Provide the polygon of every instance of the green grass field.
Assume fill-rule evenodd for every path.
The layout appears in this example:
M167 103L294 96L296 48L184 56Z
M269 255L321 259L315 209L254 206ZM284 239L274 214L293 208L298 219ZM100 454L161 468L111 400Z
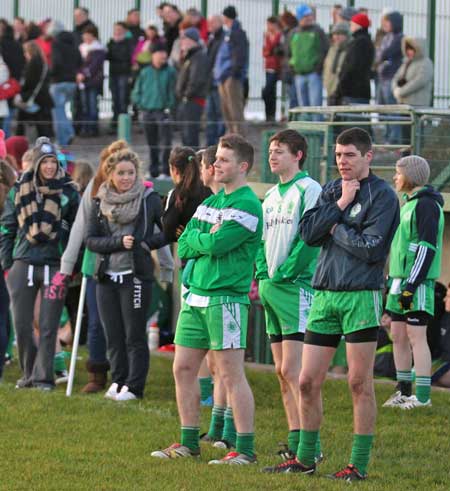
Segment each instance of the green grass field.
M4 383L0 387L1 463L0 490L9 490L212 490L332 490L347 489L348 483L328 481L324 476L344 466L349 458L352 433L352 422L350 398L344 380L327 380L324 391L325 420L322 430L322 440L325 459L314 476L284 475L263 475L259 469L276 461L277 442L286 440L286 425L279 394L278 384L273 373L248 370L248 376L256 398L256 443L259 465L249 467L207 466L207 460L223 456L223 452L203 445L201 460L161 461L150 457L150 452L180 439L170 359L153 356L145 400L139 402L117 403L103 399L102 395L85 396L78 393L87 378L80 361L73 397L65 397L65 385L50 393L42 393L32 389L15 390L13 385L19 373L16 364L5 369ZM379 383L376 388L379 408L375 445L367 482L352 484L362 490L450 490L450 392L433 392L433 407L409 412L392 409L381 409L381 403L391 394L393 386ZM202 410L202 430L207 431L210 408Z

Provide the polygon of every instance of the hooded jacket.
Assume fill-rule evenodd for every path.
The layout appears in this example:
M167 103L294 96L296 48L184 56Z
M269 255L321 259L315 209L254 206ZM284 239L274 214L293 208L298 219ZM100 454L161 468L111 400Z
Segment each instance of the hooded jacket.
M431 186L426 185L410 196L404 195L406 201L400 212L400 223L393 240L390 253L389 274L390 278L400 278L406 281L406 289L411 292L415 291L421 282L425 280L434 280L440 277L444 220L443 206L444 202L442 195Z
M85 76L84 83L87 88L96 88L101 91L103 84L103 66L106 55L106 51L103 45L97 40L89 44L84 43L80 45L80 50L82 58L82 65L79 71L81 73Z
M398 103L414 106L430 106L432 103L432 94L434 67L433 63L430 58L426 55L426 42L424 39L404 37L402 40L402 51L406 57L406 52L405 47L407 43L415 48L415 57L411 60L405 58L402 64L392 79L392 91Z
M346 97L370 99L371 94L370 87L371 68L374 60L374 47L367 29L361 28L355 32L347 48L346 55L343 62L341 71L339 75L339 80L336 92L336 97Z
M400 66L402 62L403 55L402 51L403 25L403 17L399 12L395 11L386 16L391 23L393 30L384 36L378 49L377 48L376 58L377 74L381 80L391 80L394 75Z
M172 66L166 64L157 70L151 63L141 70L135 83L131 96L131 101L139 107L137 108L148 111L171 109L175 106L176 99L175 97L176 71Z
M168 243L163 233L154 233L155 226L162 230L161 220L162 208L161 200L158 194L151 189L147 188L144 193L141 206L134 223L134 230L132 234L135 238L133 249L133 273L139 280L152 280L154 266L150 250L160 248ZM110 231L107 218L100 212L100 199L94 199L95 203L91 210L86 233L86 245L88 249L96 253L96 259L95 276L99 281L103 280L109 264L111 254L127 251L123 245L123 236L113 236Z
M45 265L58 266L63 252L68 240L71 227L77 212L79 201L79 194L72 179L66 174L63 178L63 191L60 199L61 207L61 219L56 239L38 243L34 245L27 240L25 229L19 227L15 203L15 196L19 189L21 181L17 182L8 195L0 221L0 253L2 269L6 270L10 268L15 260L21 260L31 265L40 266ZM32 171L38 172L38 169Z
M315 72L321 74L323 69L323 63L329 47L328 39L322 28L318 24L314 24L304 27L298 27L292 30L289 36L289 40L288 44L289 50L289 64L293 71L297 75L305 75Z
M313 278L312 287L319 290L342 291L379 290L384 286L383 270L392 240L399 222L399 203L395 192L385 181L371 173L368 177L360 181L360 189L351 204L342 211L336 203L342 195L342 179L338 179L327 184L320 195L316 206L305 212L299 226L299 232L305 243L311 246L321 246L316 271ZM331 235L331 229L336 226Z

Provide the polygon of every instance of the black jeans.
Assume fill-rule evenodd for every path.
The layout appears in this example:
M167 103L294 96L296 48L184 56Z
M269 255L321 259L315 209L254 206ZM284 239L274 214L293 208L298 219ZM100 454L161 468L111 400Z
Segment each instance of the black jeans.
M132 393L139 397L143 396L150 360L146 331L147 315L151 301L152 281L141 281L129 274L122 277L123 283L113 281L109 278L97 284L97 301L101 321L105 330L108 356L111 367L112 381L120 386L127 385Z
M182 145L191 147L195 150L199 148L199 144L200 122L203 111L203 107L199 104L193 101L185 101L180 104L179 108L178 119L181 124Z
M169 166L168 162L172 141L172 125L170 119L170 115L161 110L155 110L153 111L143 111L143 121L145 134L148 146L149 146L150 160L149 170L152 177L157 177L160 172L160 165L163 173L169 175Z

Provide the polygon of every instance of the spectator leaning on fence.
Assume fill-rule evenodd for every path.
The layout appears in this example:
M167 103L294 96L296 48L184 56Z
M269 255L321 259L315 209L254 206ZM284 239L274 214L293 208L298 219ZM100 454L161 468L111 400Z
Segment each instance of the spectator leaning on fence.
M296 9L296 15L299 26L290 34L289 49L289 62L293 70L298 100L300 105L305 106L322 106L322 76L323 64L328 48L328 40L326 35L322 28L315 23L312 9L308 5L302 4Z
M169 166L168 161L172 143L171 120L171 113L175 105L175 95L176 73L175 69L167 64L167 49L165 43L151 45L151 63L140 71L131 96L133 102L142 113L142 117L147 144L149 148L149 172L152 177L158 177L161 171L164 175L169 176Z
M376 98L378 104L395 104L396 101L392 91L392 79L400 66L402 62L402 51L401 47L403 35L403 17L399 12L393 11L382 18L382 28L385 34L382 39L380 45L376 51L375 64L377 71L377 89ZM397 125L387 125L386 130L386 138L389 143L395 144L400 142L401 130L401 126Z

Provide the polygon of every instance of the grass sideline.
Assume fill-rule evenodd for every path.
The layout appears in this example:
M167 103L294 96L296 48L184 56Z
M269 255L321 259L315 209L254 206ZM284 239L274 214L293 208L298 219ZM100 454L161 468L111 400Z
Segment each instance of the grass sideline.
M200 461L160 461L149 456L151 451L179 440L179 430L170 359L153 356L146 396L141 402L119 403L106 400L101 395L85 396L78 392L86 380L84 361L80 361L73 395L70 399L65 396L65 384L52 393L14 389L14 383L19 374L17 366L5 367L4 382L0 385L1 465L0 490L174 490L179 491L262 490L334 490L347 489L348 483L328 481L324 476L344 466L349 458L352 434L351 402L346 384L343 380L327 380L324 390L325 419L321 435L325 459L315 476L283 475L267 475L260 472L261 467L277 462L277 442L286 440L287 430L276 379L273 373L248 370L248 377L255 394L256 406L256 446L259 465L246 468L222 466L208 467L207 460L223 456L223 452L202 444L202 456ZM448 458L450 454L449 421L450 393L433 391L433 407L409 412L393 409L381 409L381 404L392 392L392 385L378 384L376 388L379 411L375 443L368 480L357 484L359 490L446 490L450 488ZM202 430L206 431L209 420L210 409L205 407L202 411Z

